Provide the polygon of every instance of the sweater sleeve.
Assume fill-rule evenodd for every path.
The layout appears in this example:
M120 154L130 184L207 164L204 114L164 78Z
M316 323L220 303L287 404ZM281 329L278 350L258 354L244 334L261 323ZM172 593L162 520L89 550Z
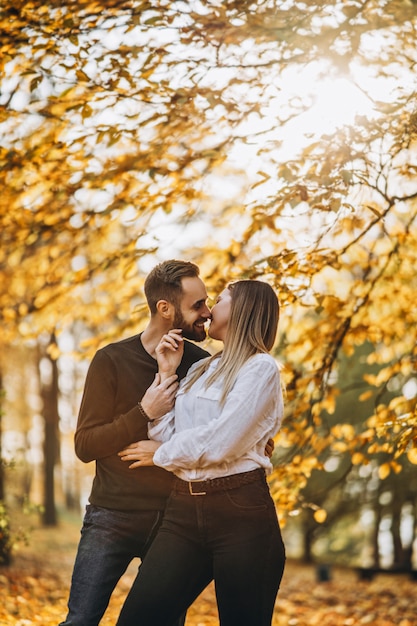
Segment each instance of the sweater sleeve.
M99 350L94 357L88 370L75 433L75 451L79 459L86 462L106 457L116 453L132 442L147 438L147 422L136 404L124 414L116 415L114 407L117 383L117 372L109 355Z

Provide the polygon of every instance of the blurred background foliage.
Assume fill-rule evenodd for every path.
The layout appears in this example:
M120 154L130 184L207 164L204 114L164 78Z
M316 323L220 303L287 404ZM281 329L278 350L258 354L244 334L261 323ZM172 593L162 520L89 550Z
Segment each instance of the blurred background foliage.
M71 441L88 360L100 345L139 331L148 319L142 288L145 275L156 262L173 256L196 261L212 297L230 280L249 277L269 280L279 292L282 311L276 357L282 363L286 392L286 419L277 440L271 485L291 550L301 558L410 569L416 566L417 493L416 366L417 157L416 48L417 3L407 0L334 0L330 2L258 0L135 1L97 0L4 1L0 10L0 307L3 325L0 340L1 421L0 528L0 550L6 563L12 543L7 510L28 501L41 505L44 524L57 524L59 508L80 509L88 495L92 470L75 460Z

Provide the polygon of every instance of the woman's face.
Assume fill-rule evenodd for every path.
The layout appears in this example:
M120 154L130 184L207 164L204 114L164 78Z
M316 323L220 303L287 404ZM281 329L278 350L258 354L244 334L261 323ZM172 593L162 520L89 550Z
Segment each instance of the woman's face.
M230 315L231 305L231 291L227 288L217 297L216 302L211 311L211 322L208 330L208 334L212 339L219 340L224 342L227 333L227 329Z

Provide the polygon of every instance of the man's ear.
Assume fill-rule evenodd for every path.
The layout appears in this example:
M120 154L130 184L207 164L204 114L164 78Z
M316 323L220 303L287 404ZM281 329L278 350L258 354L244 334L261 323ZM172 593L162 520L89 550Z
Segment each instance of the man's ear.
M160 316L165 319L173 319L175 312L175 310L173 304L165 300L159 300L156 305L157 311Z

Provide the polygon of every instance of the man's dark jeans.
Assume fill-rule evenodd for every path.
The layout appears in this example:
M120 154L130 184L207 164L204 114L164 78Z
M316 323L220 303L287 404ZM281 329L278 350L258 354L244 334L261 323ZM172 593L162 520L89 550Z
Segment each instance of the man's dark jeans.
M264 476L255 482L231 489L205 495L193 495L173 490L169 499L162 524L133 585L119 617L118 626L167 626L190 605L201 591L200 581L208 578L213 573L221 626L270 626L276 597L284 570L285 551L274 505Z
M154 511L122 512L88 505L86 511L82 528L80 541L73 571L67 618L59 626L97 626L101 619L108 605L112 592L134 557L143 559L154 537L162 519L163 511ZM183 619L175 624L183 624Z

